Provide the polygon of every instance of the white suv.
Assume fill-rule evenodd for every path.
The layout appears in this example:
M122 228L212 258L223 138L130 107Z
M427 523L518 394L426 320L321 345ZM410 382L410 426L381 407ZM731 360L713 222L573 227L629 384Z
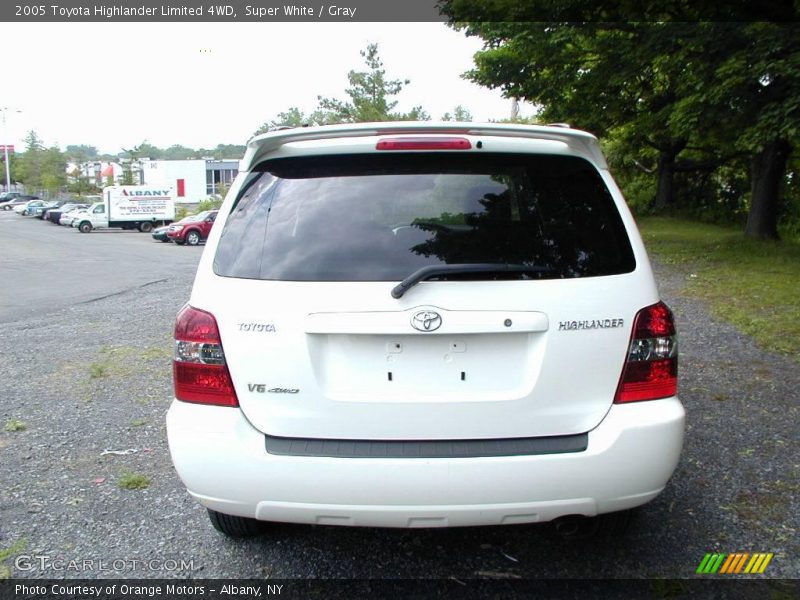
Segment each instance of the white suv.
M622 512L650 501L663 490L678 461L683 439L684 410L677 397L677 343L672 314L659 298L643 243L593 135L563 127L460 123L405 122L304 128L267 133L252 140L202 255L190 300L176 318L174 365L175 399L167 415L169 445L176 469L192 496L209 510L213 526L232 537L257 533L264 521L363 526L424 527L513 524L557 520L566 536L581 530L577 523L623 523Z

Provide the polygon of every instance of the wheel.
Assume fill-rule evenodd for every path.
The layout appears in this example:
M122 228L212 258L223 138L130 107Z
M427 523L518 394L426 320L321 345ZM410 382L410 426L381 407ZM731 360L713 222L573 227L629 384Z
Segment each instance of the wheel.
M92 226L90 222L86 221L85 221L80 224L78 228L81 233L88 233L92 231Z
M143 233L147 233L151 232L153 228L152 223L148 222L143 222L139 224L139 231Z
M187 233L185 239L187 245L194 246L198 245L201 239L200 234L194 230Z
M239 538L252 537L261 534L265 528L265 523L254 519L224 514L207 508L210 521L216 530L232 538Z

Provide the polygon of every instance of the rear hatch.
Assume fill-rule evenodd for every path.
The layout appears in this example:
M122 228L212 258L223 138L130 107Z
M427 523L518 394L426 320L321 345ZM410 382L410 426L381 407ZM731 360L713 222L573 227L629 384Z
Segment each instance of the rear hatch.
M475 152L473 140L469 151L379 152L284 157L262 162L243 185L217 239L212 235L213 275L198 276L192 303L216 315L228 366L242 410L253 425L270 436L385 440L488 439L562 435L586 432L598 424L611 406L627 350L632 320L637 310L655 300L650 268L639 269L618 205L597 168L583 158L565 155ZM432 266L433 274L392 295L401 280Z

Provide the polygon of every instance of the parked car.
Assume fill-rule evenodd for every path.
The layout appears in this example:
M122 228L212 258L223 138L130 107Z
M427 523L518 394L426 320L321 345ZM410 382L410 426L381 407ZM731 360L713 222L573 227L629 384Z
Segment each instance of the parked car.
M508 124L411 122L353 124L274 131L252 139L201 257L190 298L176 318L173 371L175 396L167 415L168 442L174 466L190 494L207 509L213 526L229 536L256 534L267 521L365 526L414 527L494 525L552 521L565 538L582 531L621 530L633 509L652 500L664 489L680 458L686 414L677 396L677 341L672 313L660 299L640 234L593 135L567 128Z
M18 195L12 199L4 202L0 207L4 210L14 210L21 205L26 204L32 200L39 200L39 197L34 195Z
M57 208L60 204L60 203L56 201L46 202L45 204L33 208L28 211L28 215L43 220L45 212L53 208Z
M36 199L38 200L30 200L26 202L15 207L13 210L17 213L23 216L28 216L35 209L46 204L46 201Z
M72 203L66 203L59 207L50 209L48 209L43 218L58 225L62 214L67 213L73 210L78 210L87 208L88 204Z
M71 226L76 219L81 215L87 212L89 207L85 205L80 205L80 207L74 208L67 212L63 212L59 219L59 225Z
M6 210L10 209L10 203L19 198L22 195L18 192L5 192L0 195L0 207Z
M154 240L167 243L171 241L167 234L168 229L173 225L165 225L167 226L156 227L151 233L152 237Z
M208 237L218 213L215 209L211 211L204 211L195 215L182 219L180 222L172 224L167 231L167 237L178 245L186 244L192 246L197 245Z
M153 239L164 242L170 242L173 240L168 237L167 233L170 229L170 228L185 224L187 222L191 222L197 215L190 215L183 218L169 225L163 226L153 230L152 235Z

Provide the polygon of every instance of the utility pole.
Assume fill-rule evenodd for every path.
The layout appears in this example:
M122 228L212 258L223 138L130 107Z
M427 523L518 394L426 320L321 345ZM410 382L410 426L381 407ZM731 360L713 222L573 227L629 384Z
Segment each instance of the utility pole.
M10 165L8 149L9 145L6 139L7 134L6 121L6 113L10 110L14 110L8 107L0 108L2 112L3 131L2 132L4 143L3 142L4 150L5 166L6 184L5 192L9 192L11 183L10 176ZM14 112L20 113L20 110L15 110Z

